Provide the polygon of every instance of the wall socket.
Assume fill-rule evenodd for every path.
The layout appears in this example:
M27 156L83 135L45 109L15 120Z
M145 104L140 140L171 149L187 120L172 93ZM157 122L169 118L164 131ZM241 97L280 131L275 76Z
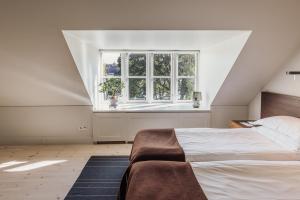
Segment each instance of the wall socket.
M79 127L79 131L84 131L88 130L88 127L84 125Z

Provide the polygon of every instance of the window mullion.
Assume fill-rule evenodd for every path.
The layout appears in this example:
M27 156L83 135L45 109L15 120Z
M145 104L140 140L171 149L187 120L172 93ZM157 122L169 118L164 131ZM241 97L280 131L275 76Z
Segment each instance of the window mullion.
M196 77L194 76L177 76L177 78L179 78L180 80L180 78L193 79Z
M171 76L152 76L152 78L160 78L164 79L165 78L169 78L169 79L173 77Z
M139 79L146 79L148 77L146 76L128 76L128 78Z
M130 90L129 92L129 80L134 79L141 79L146 80L146 103L166 102L170 102L174 103L183 101L179 99L177 101L178 93L178 83L179 79L191 79L189 80L184 80L190 84L192 79L195 85L193 90L199 91L200 87L200 82L199 78L200 74L199 63L200 56L199 52L187 52L183 51L177 52L173 51L167 52L163 51L163 52L158 51L156 52L146 51L142 53L146 55L146 76L129 76L129 58L131 58L130 54L134 53L130 51L126 52L120 52L121 58L121 75L119 76L116 74L105 75L103 63L107 63L103 56L103 51L100 51L100 59L98 71L97 84L101 84L104 80L112 78L119 78L125 83L125 87L122 91L122 95L120 98L120 102L134 102L129 99ZM195 67L194 76L179 76L178 71L178 59L181 54L193 54L195 57ZM154 76L154 57L156 60L156 54L169 54L171 58L170 63L170 67L171 67L169 76ZM170 81L170 100L164 100L162 99L169 99L162 96L161 100L157 100L153 97L154 93L154 79L164 79ZM103 93L98 93L95 98L96 104L103 103L107 102L104 97ZM190 59L190 57L182 57L185 59ZM137 82L137 80L132 80L133 82ZM191 92L190 86L188 91Z

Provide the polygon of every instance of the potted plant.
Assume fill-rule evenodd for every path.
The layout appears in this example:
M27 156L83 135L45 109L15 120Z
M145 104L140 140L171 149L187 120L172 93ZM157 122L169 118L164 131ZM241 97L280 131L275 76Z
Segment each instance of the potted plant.
M118 97L119 96L121 95L122 90L125 86L121 79L117 78L111 78L109 79L108 79L104 82L99 85L100 86L100 90L99 91L106 94L110 100L110 106L115 108L117 107Z

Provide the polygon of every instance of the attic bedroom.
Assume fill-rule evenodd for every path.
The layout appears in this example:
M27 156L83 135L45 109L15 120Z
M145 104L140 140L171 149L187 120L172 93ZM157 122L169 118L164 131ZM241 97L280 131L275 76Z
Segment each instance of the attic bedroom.
M240 0L159 1L77 0L49 1L27 0L1 0L0 9L0 199L7 200L60 200L140 200L225 200L254 199L299 200L300 164L300 61L300 1L294 0Z

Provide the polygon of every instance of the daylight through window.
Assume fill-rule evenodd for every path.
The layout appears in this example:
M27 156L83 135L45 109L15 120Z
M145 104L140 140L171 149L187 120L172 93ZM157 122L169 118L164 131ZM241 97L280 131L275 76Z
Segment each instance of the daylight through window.
M197 89L196 85L198 82L198 56L199 52L195 51L178 51L174 52L164 51L161 52L145 51L132 52L128 51L124 52L112 51L101 51L100 54L101 58L100 71L100 82L103 83L109 79L113 79L117 82L122 81L125 86L119 100L124 103L133 102L143 102L147 103L164 102L186 102L192 100L192 93ZM111 94L108 92L100 97L103 103Z

